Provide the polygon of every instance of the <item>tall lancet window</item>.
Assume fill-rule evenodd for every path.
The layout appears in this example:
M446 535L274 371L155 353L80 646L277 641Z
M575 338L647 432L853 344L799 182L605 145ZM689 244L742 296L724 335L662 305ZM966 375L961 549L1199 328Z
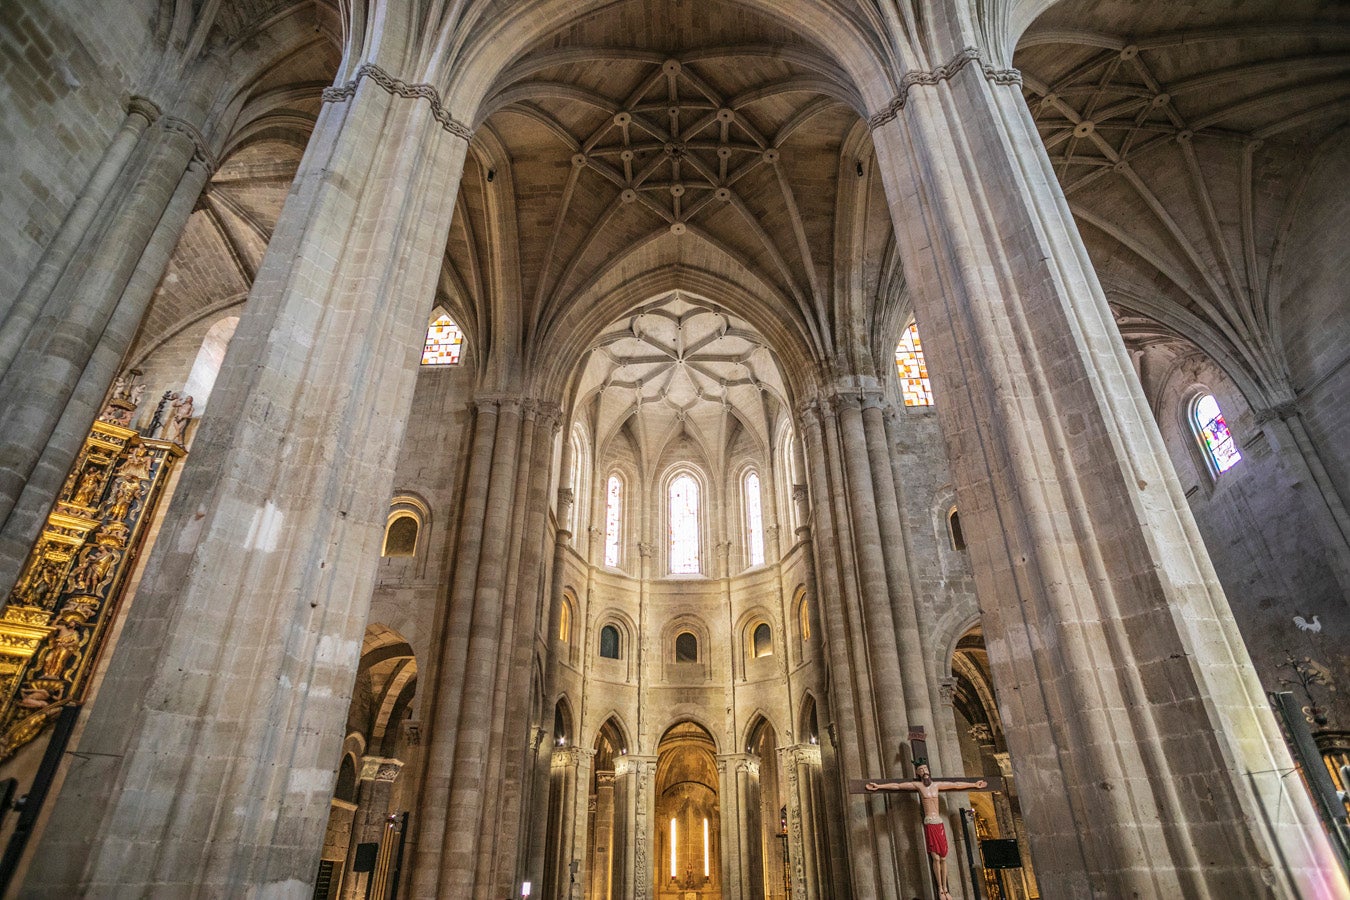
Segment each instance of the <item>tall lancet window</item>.
M1193 425L1201 444L1207 455L1215 475L1222 474L1242 459L1216 400L1212 394L1204 394L1195 401L1192 412Z
M696 574L700 573L699 552L699 491L697 482L689 475L683 474L670 481L669 494L669 566L671 574Z
M916 324L912 321L904 332L896 348L896 364L905 406L931 406L934 402L923 351Z
M605 550L604 562L606 566L615 567L619 565L620 551L623 492L623 484L619 475L611 475L607 481L606 501Z
M458 365L460 363L464 336L458 325L446 313L442 312L429 324L421 362L422 366Z
M764 564L764 534L759 475L753 470L749 470L744 478L744 490L749 566L756 566Z

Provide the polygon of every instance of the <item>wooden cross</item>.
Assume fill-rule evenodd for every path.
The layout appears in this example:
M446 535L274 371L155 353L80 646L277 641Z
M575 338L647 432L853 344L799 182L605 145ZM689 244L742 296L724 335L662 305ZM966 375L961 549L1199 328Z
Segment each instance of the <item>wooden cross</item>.
M930 773L931 780L935 782L964 783L972 785L970 792L1000 791L1003 787L1002 778L986 776L942 776ZM926 732L923 725L914 725L909 727L908 739L911 750L911 756L914 766L927 765ZM850 780L848 790L849 794L890 794L903 792L896 788L878 787L869 790L868 784L895 783L898 779L858 779ZM977 788L973 785L980 780L987 782L986 787Z

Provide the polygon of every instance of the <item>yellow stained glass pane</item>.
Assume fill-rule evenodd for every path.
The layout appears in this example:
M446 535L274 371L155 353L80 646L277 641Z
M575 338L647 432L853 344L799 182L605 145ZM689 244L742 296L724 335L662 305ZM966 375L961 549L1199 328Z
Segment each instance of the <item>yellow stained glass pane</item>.
M934 401L921 343L916 324L912 322L904 332L896 348L896 364L905 406L932 406Z
M432 322L428 329L421 364L425 366L446 365L456 365L460 362L463 342L463 332L448 315L442 314Z

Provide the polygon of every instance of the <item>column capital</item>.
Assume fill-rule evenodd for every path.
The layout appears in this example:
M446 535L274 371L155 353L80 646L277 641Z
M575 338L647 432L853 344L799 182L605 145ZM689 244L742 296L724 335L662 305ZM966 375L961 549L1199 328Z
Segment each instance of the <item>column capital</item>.
M939 679L939 698L944 705L951 706L953 703L955 690L958 683L957 679L953 677L946 677Z
M146 97L139 95L131 95L126 104L127 115L138 115L145 119L148 124L153 124L163 113L158 105Z
M716 758L719 768L724 771L745 772L757 776L760 772L760 758L750 753L735 753L733 754L719 754Z
M1281 402L1274 403L1259 410L1254 411L1254 421L1259 428L1274 420L1285 421L1302 415L1296 400L1288 400Z
M159 126L167 132L182 135L188 138L193 143L193 162L206 167L208 174L212 173L218 168L218 161L210 149L205 137L195 125L179 117L169 115L160 117Z
M802 743L779 748L779 753L785 762L791 765L809 764L819 766L821 762L821 752L818 744Z
M392 782L396 780L404 764L400 759L364 756L362 761L359 780L370 780L386 782Z
M324 89L321 96L323 104L344 102L353 98L361 81L368 79L393 96L410 99L425 99L430 106L433 116L447 132L467 142L473 138L473 129L454 118L444 106L439 92L434 86L423 83L413 84L394 77L375 63L369 62L361 65L350 80L341 85L336 85Z

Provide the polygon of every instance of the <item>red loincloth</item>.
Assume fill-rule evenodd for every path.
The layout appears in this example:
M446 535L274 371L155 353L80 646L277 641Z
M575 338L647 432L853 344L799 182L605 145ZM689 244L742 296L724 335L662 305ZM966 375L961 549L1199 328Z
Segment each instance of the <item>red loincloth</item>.
M940 857L945 858L948 852L948 843L944 825L940 823L930 824L925 823L924 827L927 851Z

